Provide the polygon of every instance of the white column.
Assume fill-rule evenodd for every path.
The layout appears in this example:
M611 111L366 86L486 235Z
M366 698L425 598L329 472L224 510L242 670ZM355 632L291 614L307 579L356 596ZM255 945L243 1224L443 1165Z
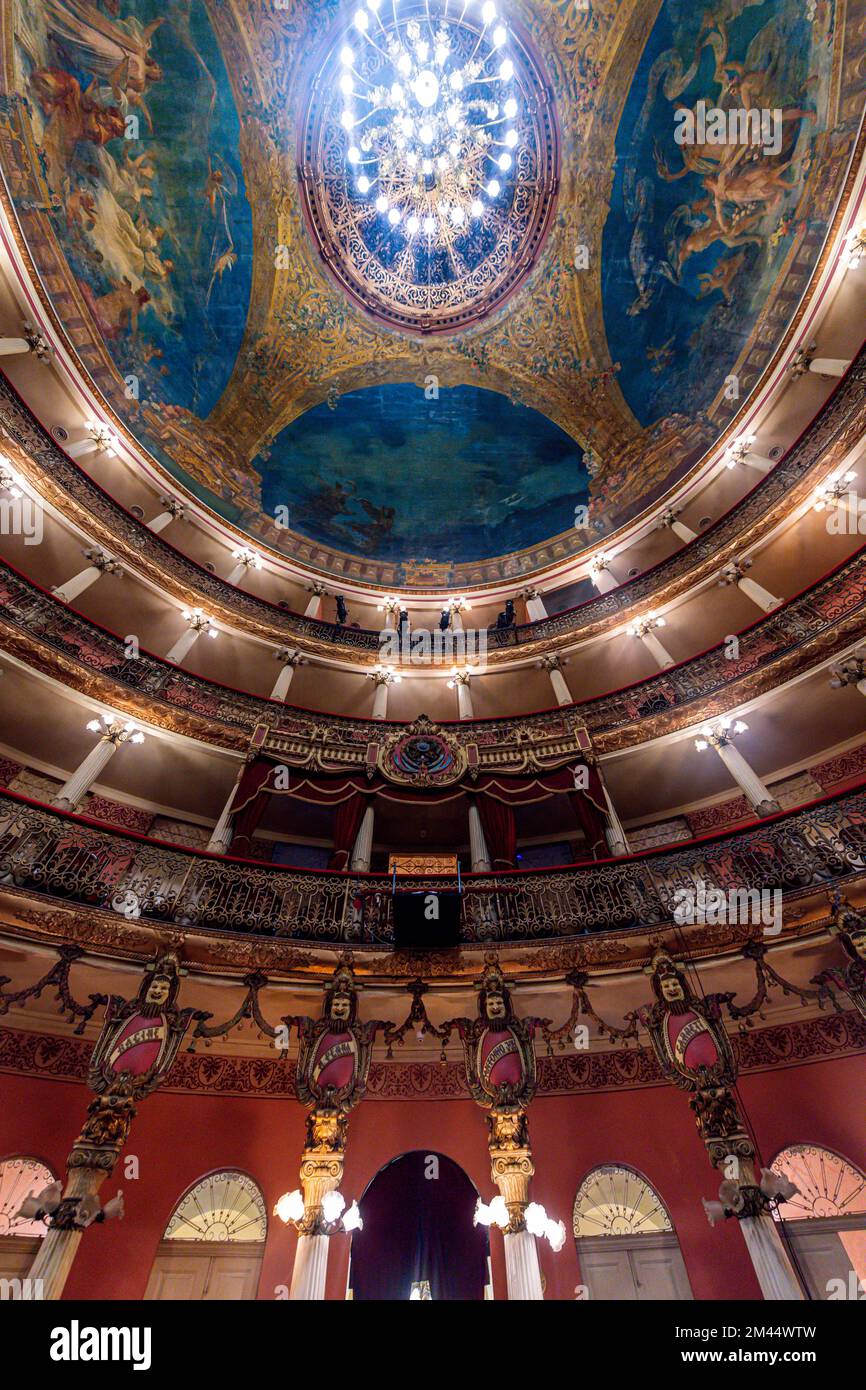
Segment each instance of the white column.
M517 596L524 599L528 618L530 622L534 622L544 620L549 616L542 598L535 588L526 588Z
M180 665L203 632L207 632L209 636L216 637L217 633L210 619L203 614L200 609L189 611L184 609L183 616L188 625L188 630L181 636L168 653L165 659L173 664Z
M272 701L284 702L291 686L296 667L301 664L303 659L298 650L284 647L275 652L275 659L282 663L282 669L279 674L269 697Z
M330 1237L326 1235L300 1235L297 1242L290 1294L290 1301L323 1301L325 1297L326 1279Z
M683 523L678 520L675 512L671 509L664 513L661 519L661 526L669 528L674 534L686 544L690 543L697 538L697 533Z
M825 357L811 359L809 366L809 371L822 376L841 378L851 365L850 359L841 359Z
M167 497L163 497L159 500L165 509L146 525L148 529L157 534L165 530L174 519L182 520L185 516L185 505Z
M458 718L462 720L472 719L474 715L470 685L470 676L467 671L455 671L448 683L450 687L456 688L458 704Z
M593 563L590 567L589 578L599 593L605 594L619 587L619 582L608 569L608 562L604 560Z
M536 1238L526 1230L517 1232L505 1234L504 1242L508 1295L509 1300L532 1301L544 1300L536 1242Z
M233 826L232 809L245 768L245 763L239 771L234 785L219 819L212 832L206 848L210 852L220 854L226 854L230 848L233 836Z
M478 808L474 801L470 800L468 813L471 868L473 873L491 873L491 863Z
M391 682L386 678L376 678L372 716L374 719L385 720L387 717L388 693Z
M92 786L119 746L128 742L139 744L144 741L144 736L133 723L111 716L103 716L102 721L93 720L86 726L90 732L102 734L99 741L52 799L52 805L67 811L74 811Z
M755 811L759 814L772 814L780 809L779 804L775 801L770 792L738 750L730 742L721 742L714 739L712 743L721 759L731 773L735 781L744 793Z
M745 572L751 565L751 560L744 559L735 561L726 566L722 572L719 582L720 588L733 584L764 612L769 612L780 606L783 600L773 595L761 585L745 576Z
M462 616L462 609L458 606L453 606L449 605L451 613L451 627L454 632L458 632L463 631L464 627Z
M764 612L770 612L782 604L783 600L773 595L765 588L751 579L744 577L738 581L737 587Z
M52 805L64 810L73 811L80 803L116 751L118 744L105 734L85 758L78 768L61 788L52 800Z
M661 671L675 664L674 659L656 636L654 629L664 626L664 620L652 617L634 622L628 629L628 635L638 637L650 652Z
M98 549L84 551L83 555L92 562L89 566L61 586L55 587L52 591L55 597L66 603L71 603L98 580L104 574L120 574L120 565Z
M325 586L319 583L315 583L310 589L311 597L307 605L304 616L313 619L319 619L321 611L322 599L327 595L328 591Z
M21 337L7 336L0 337L0 356L15 355L32 352L42 364L50 362L53 356L53 350L48 341L31 323L25 321L23 325L25 336Z
M350 870L357 872L369 872L373 845L374 820L375 816L374 807L372 802L367 805L355 842L350 859Z
M26 353L30 351L30 345L26 339L14 337L0 337L0 356L15 355Z
M249 548L241 547L233 553L233 558L238 562L235 567L227 577L227 583L238 586L248 573L250 569L262 569L262 558Z
M556 699L560 706L565 706L573 703L573 698L565 680L561 667L565 663L557 656L546 656L541 659L539 665L548 672Z
M166 660L174 664L180 665L194 645L200 635L200 631L194 628L189 628L178 640L167 654Z
M630 851L626 835L611 798L605 782L601 768L599 768L599 774L605 799L609 824L605 832L608 847L614 857L620 857L628 855Z
M755 1217L741 1218L740 1225L759 1284L766 1301L802 1301L805 1297L792 1265L777 1224L769 1211Z
M750 452L747 454L741 455L739 461L756 470L765 475L775 467L775 462L769 458Z

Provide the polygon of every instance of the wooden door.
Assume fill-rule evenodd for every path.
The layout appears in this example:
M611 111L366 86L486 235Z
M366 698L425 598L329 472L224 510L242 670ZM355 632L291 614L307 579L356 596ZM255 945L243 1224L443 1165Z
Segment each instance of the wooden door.
M154 1301L244 1301L256 1299L263 1255L263 1244L238 1242L217 1243L186 1241L163 1241L160 1246L149 1279L144 1299Z

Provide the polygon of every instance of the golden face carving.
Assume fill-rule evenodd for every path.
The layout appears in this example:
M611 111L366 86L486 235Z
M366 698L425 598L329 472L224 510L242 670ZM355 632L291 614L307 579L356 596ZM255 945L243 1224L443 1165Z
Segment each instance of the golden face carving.
M660 977L660 983L662 994L664 998L667 1002L683 1002L685 997L683 987L677 975L667 974Z
M866 963L866 928L859 928L849 933L850 942L859 958Z
M340 992L335 994L332 998L330 1010L330 1015L333 1020L344 1022L349 1020L351 1013L351 998L346 992Z
M502 1020L506 1015L505 1001L503 995L497 992L487 993L486 1000L486 1013L489 1020Z
M166 1004L169 998L171 989L171 981L165 976L156 976L151 982L146 992L145 999L148 1004L159 1006Z

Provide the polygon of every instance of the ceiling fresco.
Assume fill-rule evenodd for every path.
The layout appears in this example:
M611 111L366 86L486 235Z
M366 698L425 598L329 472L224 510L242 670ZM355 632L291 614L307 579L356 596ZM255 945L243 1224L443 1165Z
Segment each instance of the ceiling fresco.
M434 399L412 384L365 388L311 409L286 429L255 465L262 478L262 499L266 513L277 516L280 505L288 507L288 524L305 536L336 548L402 565L413 560L442 564L478 560L520 549L528 532L545 538L563 530L574 517L575 507L587 504L589 483L579 446L564 431L533 409L511 403L504 395L468 386L442 389ZM508 441L508 468L503 468L503 439Z
M850 164L866 91L866 0L720 0L710 8L678 0L500 0L497 9L543 72L556 139L556 198L530 252L518 255L508 295L446 334L406 331L386 322L360 286L340 283L325 222L315 223L305 136L316 120L317 76L358 6L322 0L0 0L3 22L2 160L22 238L79 358L110 406L170 473L214 509L261 541L329 572L381 582L464 585L521 573L576 553L641 507L710 446L760 380L809 283ZM675 140L682 115L703 104L728 111L763 106L781 112L778 150ZM570 524L588 486L589 522ZM430 277L426 262L415 254L409 278ZM735 373L740 398L729 400L721 387ZM278 525L276 507L289 507L290 527ZM434 378L439 396L417 407Z

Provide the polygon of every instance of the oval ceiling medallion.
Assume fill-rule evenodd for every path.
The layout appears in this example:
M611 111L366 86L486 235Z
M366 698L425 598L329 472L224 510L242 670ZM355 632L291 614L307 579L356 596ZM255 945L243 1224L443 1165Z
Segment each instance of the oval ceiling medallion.
M461 329L487 315L513 291L531 268L551 222L558 180L557 132L551 92L531 47L498 12L493 0L470 9L444 0L407 0L399 6L359 8L350 24L336 32L312 89L301 133L301 188L308 220L324 260L343 288L372 315L405 332L440 333Z

